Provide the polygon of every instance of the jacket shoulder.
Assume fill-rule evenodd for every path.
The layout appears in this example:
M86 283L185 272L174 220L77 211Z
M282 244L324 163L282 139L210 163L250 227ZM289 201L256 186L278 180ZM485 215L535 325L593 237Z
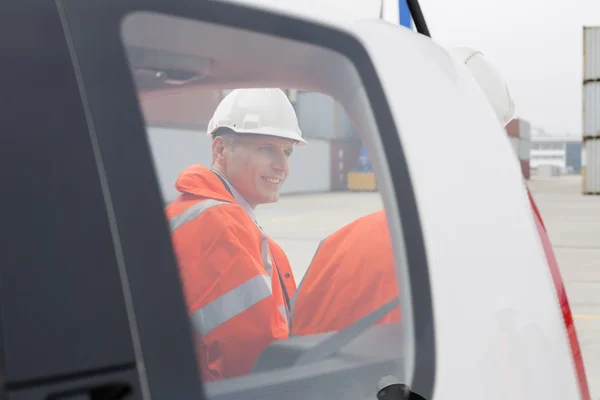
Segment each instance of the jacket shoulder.
M243 207L237 203L226 201L206 198L204 199L191 201L186 204L181 204L176 211L171 209L168 215L171 232L175 233L180 227L189 232L190 228L194 231L210 232L210 237L245 235L255 235L260 233L254 222Z

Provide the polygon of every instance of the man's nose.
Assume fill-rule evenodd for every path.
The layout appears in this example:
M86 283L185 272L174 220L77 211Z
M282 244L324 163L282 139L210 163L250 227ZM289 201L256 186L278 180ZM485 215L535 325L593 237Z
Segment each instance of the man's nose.
M289 166L289 160L287 156L282 152L281 152L276 155L276 156L273 161L272 165L275 170L279 172L284 172L288 170Z

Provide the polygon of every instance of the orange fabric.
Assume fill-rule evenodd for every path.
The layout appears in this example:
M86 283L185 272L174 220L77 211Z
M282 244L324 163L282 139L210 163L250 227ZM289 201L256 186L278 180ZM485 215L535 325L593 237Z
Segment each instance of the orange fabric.
M200 308L247 281L260 275L267 276L261 256L261 232L243 207L237 203L217 176L204 166L194 165L183 171L176 182L176 187L182 194L166 208L167 219L177 216L200 201L208 199L227 201L233 203L212 207L193 220L182 225L172 233L173 248L177 257L188 311L190 317ZM197 358L204 381L211 381L248 374L262 351L273 341L289 338L289 326L278 307L287 305L276 269L277 266L290 297L294 295L296 286L289 262L283 251L272 240L268 239L273 268L272 279L272 296L264 299L202 336L196 331L196 342Z
M385 213L381 211L367 215L343 227L325 239L319 248L299 288L293 309L292 322L292 335L308 335L340 330L399 296L391 243ZM377 322L388 323L401 320L399 306Z

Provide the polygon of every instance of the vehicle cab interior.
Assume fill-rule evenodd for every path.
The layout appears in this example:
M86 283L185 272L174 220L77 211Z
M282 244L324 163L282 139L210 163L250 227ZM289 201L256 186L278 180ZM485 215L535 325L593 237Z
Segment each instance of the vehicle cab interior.
M435 347L427 262L416 200L400 137L388 100L368 51L353 34L323 22L313 22L235 2L139 1L101 2L68 0L51 3L36 0L36 14L22 6L7 28L20 44L7 70L16 80L5 93L14 100L8 124L24 134L4 138L3 148L15 149L4 169L21 171L8 177L14 191L6 196L13 214L7 216L8 226L18 226L4 243L2 281L3 390L9 399L209 399L354 399L385 398L380 383L391 376L419 397L431 398L435 376ZM339 331L307 336L294 336L266 347L250 375L203 384L196 364L192 334L164 209L173 183L158 154L168 154L169 159L192 161L183 141L170 147L169 139L157 141L149 134L153 119L162 121L164 129L192 129L195 143L209 146L202 127L228 89L272 87L327 96L342 108L363 141L371 159L392 242L402 321L391 324L376 323L388 310L381 310ZM27 79L26 62L39 63L46 76ZM300 169L312 159L309 146L295 168ZM44 34L35 33L39 17L45 20ZM26 117L30 110L36 110L41 119ZM49 85L51 90L37 91L38 85ZM11 47L4 34L1 47Z

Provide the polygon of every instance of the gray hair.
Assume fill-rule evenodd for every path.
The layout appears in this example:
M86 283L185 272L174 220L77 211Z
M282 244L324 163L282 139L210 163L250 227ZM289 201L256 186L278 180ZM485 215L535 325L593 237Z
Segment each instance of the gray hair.
M239 136L235 133L231 132L227 132L220 135L223 139L224 142L227 147L234 147L236 142L237 136Z
M228 130L230 131L222 132L224 133L219 133L218 137L221 137L226 148L234 149L236 145L236 140L238 136L235 132ZM215 162L214 155L213 158L211 165L214 167Z
M225 127L220 127L212 134L218 136L213 136L214 138L218 137L222 137L224 142L225 146L230 147L234 146L235 144L236 139L238 135L236 132L229 128Z

